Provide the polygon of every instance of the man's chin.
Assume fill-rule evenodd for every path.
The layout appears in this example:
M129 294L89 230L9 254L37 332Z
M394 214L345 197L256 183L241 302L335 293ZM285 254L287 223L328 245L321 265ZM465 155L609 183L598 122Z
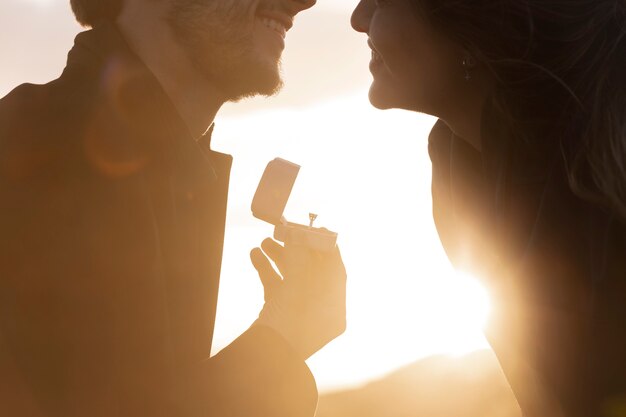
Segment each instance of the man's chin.
M278 67L272 68L261 68L258 66L249 65L247 70L236 75L231 73L229 79L225 81L222 85L226 86L225 93L229 101L234 102L259 95L269 97L277 94L282 88L283 84Z
M229 93L227 93L227 97L226 101L233 103L250 98L257 97L257 96L270 97L274 96L279 93L282 88L282 81L280 84L274 87L258 88L258 87L254 89L252 88L245 90L234 91Z

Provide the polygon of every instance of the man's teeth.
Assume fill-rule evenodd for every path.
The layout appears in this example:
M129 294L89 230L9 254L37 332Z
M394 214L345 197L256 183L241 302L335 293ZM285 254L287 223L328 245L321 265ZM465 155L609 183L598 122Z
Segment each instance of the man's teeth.
M380 54L373 50L371 52L371 59L374 61L380 61L382 59L380 55Z
M285 38L287 30L286 29L284 25L280 22L276 20L267 18L261 18L260 21L267 27L277 32L281 37Z

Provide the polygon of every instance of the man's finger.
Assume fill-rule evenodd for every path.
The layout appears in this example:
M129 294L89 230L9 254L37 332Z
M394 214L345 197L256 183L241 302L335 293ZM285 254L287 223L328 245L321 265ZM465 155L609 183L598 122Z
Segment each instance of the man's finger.
M254 248L250 253L250 257L253 265L257 272L264 288L264 297L265 301L269 300L273 295L277 288L282 282L280 275L276 272L267 258L263 253L260 248Z
M281 270L284 262L284 247L269 237L262 242L261 247L267 256L275 263L277 267Z

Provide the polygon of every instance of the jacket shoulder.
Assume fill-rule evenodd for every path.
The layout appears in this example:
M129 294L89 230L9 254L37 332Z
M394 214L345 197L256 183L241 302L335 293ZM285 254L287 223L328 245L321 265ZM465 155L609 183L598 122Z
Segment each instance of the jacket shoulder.
M23 128L32 128L33 126L30 121L35 112L41 107L44 98L48 89L47 85L22 84L17 87L6 96L0 100L0 131L2 134L1 138L6 140L9 133L14 133L25 130Z
M81 85L65 86L63 81L59 79L43 85L23 84L17 87L0 101L0 173L1 177L20 178L49 174L51 170L67 164L68 159L78 155L77 138L81 130L82 116L88 106L88 101L81 98L85 94Z

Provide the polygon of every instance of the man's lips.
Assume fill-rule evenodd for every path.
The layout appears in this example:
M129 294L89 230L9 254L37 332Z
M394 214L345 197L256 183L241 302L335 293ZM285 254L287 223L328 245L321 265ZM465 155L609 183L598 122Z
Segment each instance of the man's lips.
M268 28L275 31L280 34L283 39L286 35L286 33L293 25L293 17L283 13L270 11L259 11L257 14L257 18Z

